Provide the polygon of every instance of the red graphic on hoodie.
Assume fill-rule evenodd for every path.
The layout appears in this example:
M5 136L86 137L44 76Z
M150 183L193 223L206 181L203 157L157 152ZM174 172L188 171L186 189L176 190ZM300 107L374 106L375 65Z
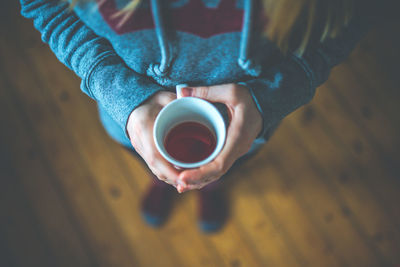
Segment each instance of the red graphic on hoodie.
M219 5L215 8L207 8L201 0L190 0L187 4L179 8L170 9L164 12L171 26L174 30L190 33L205 38L224 33L241 31L242 27L244 10L236 8L234 0L220 0ZM96 0L103 2L99 7L99 11L109 26L119 35L146 29L153 29L154 25L151 8L143 8L137 9L125 23L120 24L121 18L114 15L119 11L114 0ZM265 21L262 16L258 16L260 21ZM255 12L260 11L260 9L254 8ZM256 22L257 26L262 23Z

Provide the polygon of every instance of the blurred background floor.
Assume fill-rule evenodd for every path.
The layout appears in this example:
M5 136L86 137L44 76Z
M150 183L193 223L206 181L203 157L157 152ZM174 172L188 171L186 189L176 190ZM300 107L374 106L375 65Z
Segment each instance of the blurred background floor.
M400 89L399 63L400 59L400 23L395 21L383 22L371 31L346 62L334 69L328 82L319 88L313 102L287 117L270 141L257 156L243 164L230 174L229 195L231 206L231 218L223 230L215 235L202 235L196 227L196 192L185 193L177 202L169 221L160 229L155 230L143 224L138 211L141 196L149 182L144 166L107 136L99 122L94 102L80 91L78 78L57 60L34 29L31 22L20 17L17 1L8 1L1 9L0 70L0 266L274 266L399 266L400 262Z

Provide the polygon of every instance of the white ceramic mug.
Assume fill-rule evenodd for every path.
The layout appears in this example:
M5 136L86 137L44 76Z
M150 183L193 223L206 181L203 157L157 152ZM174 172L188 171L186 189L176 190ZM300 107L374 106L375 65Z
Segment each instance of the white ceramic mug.
M207 101L196 97L182 97L171 102L162 109L156 118L153 131L153 136L157 149L164 158L176 167L186 169L199 167L213 160L217 156L224 146L226 135L226 127L223 117L214 105ZM182 162L172 157L167 151L164 145L165 138L171 129L180 124L188 121L193 122L197 122L207 127L216 136L216 146L213 152L206 158L200 161L192 163Z

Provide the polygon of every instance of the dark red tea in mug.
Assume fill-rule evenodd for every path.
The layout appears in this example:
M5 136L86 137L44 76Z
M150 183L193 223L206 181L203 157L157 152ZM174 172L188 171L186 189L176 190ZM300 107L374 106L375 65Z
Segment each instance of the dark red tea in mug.
M164 141L164 145L169 155L179 161L186 163L191 163L198 162L205 159L212 154L215 149L216 145L216 138L214 134L205 126L200 123L196 122L184 122L172 128L168 133Z

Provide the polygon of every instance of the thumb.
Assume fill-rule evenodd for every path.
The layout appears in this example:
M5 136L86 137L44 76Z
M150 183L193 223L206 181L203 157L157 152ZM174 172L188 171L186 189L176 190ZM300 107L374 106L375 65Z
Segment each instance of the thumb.
M207 100L211 102L218 102L223 103L226 101L227 95L229 92L227 85L215 85L217 86L213 86L191 87L184 87L181 92L183 97L187 97L189 96L201 98Z

